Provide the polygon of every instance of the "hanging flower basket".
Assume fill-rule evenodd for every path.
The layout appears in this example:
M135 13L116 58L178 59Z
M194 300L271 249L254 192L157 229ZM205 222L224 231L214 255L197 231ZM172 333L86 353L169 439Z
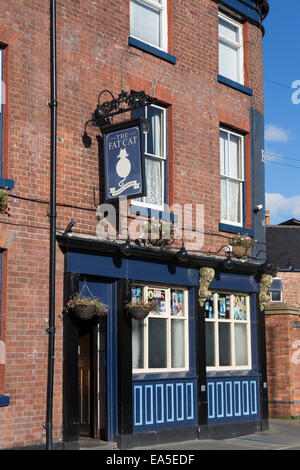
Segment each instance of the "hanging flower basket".
M101 317L107 315L107 306L100 302L98 298L94 297L81 297L80 298L78 294L72 298L67 304L65 311L74 316L78 319L87 321L92 319L95 317Z
M243 235L239 234L231 238L230 242L229 242L232 248L232 252L235 257L239 259L244 257L247 256L249 249L255 246L256 242L252 238L247 235Z
M149 220L144 221L141 225L141 234L140 238L141 238L147 241L153 246L161 246L168 243L170 239L174 238L175 228L173 222L161 220L153 217Z
M240 245L235 245L233 246L232 247L232 251L235 257L237 258L241 258L247 255L248 252L248 248L244 246Z
M144 302L131 302L126 304L126 308L127 312L128 315L135 319L145 319L149 314L152 310L156 308L156 304L152 302L142 303Z

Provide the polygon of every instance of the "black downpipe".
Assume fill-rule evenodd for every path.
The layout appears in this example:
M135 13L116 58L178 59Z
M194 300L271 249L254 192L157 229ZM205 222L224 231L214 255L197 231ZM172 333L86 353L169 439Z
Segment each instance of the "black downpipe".
M46 450L52 450L52 434L53 426L52 422L53 408L53 394L54 372L55 331L55 283L56 261L56 168L56 152L57 130L57 100L56 77L56 0L50 0L50 34L51 50L50 54L51 66L51 101L49 105L51 109L51 169L50 212L48 215L50 219L50 257L49 280L49 325L47 330L49 335L48 354L48 371L47 394L46 438Z

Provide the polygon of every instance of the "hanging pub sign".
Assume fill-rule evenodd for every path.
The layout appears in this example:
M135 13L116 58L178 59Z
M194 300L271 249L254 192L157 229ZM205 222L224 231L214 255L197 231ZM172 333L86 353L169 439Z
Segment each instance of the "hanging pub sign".
M145 173L142 140L142 122L139 118L133 120L124 122L119 124L102 127L104 153L105 175L105 197L107 201L117 199L121 197L135 198L145 196L144 173Z

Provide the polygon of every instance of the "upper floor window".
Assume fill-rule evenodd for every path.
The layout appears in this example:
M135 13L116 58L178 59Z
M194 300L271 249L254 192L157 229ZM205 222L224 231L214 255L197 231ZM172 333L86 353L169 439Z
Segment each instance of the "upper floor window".
M220 129L220 160L221 182L221 222L234 225L241 226L243 225L244 185L244 137L241 135L225 129Z
M206 333L206 364L208 369L251 369L251 343L250 320L250 299L248 295L241 294L219 293L214 293L211 297L205 304L205 313L206 323L205 327Z
M130 0L130 35L148 44L166 51L167 49L167 23L166 0Z
M274 278L272 284L270 288L270 301L273 302L282 302L282 280L279 278Z
M243 85L244 83L244 69L243 36L243 32L242 25L221 14L219 16L219 74L231 80Z
M167 157L166 146L167 140L166 109L156 105L152 105L137 111L139 112L134 114L142 114L149 124L149 132L144 135L145 168L146 196L142 198L135 199L135 203L155 209L163 209L166 197L167 173Z
M138 286L132 287L132 301L143 299L149 300L157 305L156 309L151 312L145 320L132 319L132 356L133 372L150 372L184 370L189 370L188 325L188 290L177 288L169 288L157 286Z

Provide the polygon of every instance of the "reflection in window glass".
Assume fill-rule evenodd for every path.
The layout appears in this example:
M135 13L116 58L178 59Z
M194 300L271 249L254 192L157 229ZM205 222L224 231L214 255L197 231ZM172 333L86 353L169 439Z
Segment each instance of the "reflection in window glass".
M171 366L174 368L180 368L184 367L185 361L185 352L184 348L185 348L184 325L184 320L175 319L171 321Z
M230 366L232 365L231 356L231 348L230 327L230 323L225 323L219 322L218 327L219 325L219 365L222 366Z
M245 324L236 323L234 327L235 331L235 355L236 365L240 366L245 365L247 365L248 361L248 357L247 334L247 325Z
M167 354L166 327L167 325L165 319L153 318L149 318L148 322L148 326L149 356L149 368L167 368Z
M216 324L207 322L206 325L206 365L209 366L215 366L215 334L214 330Z
M143 368L144 364L144 324L143 320L132 319L132 356L133 368Z

